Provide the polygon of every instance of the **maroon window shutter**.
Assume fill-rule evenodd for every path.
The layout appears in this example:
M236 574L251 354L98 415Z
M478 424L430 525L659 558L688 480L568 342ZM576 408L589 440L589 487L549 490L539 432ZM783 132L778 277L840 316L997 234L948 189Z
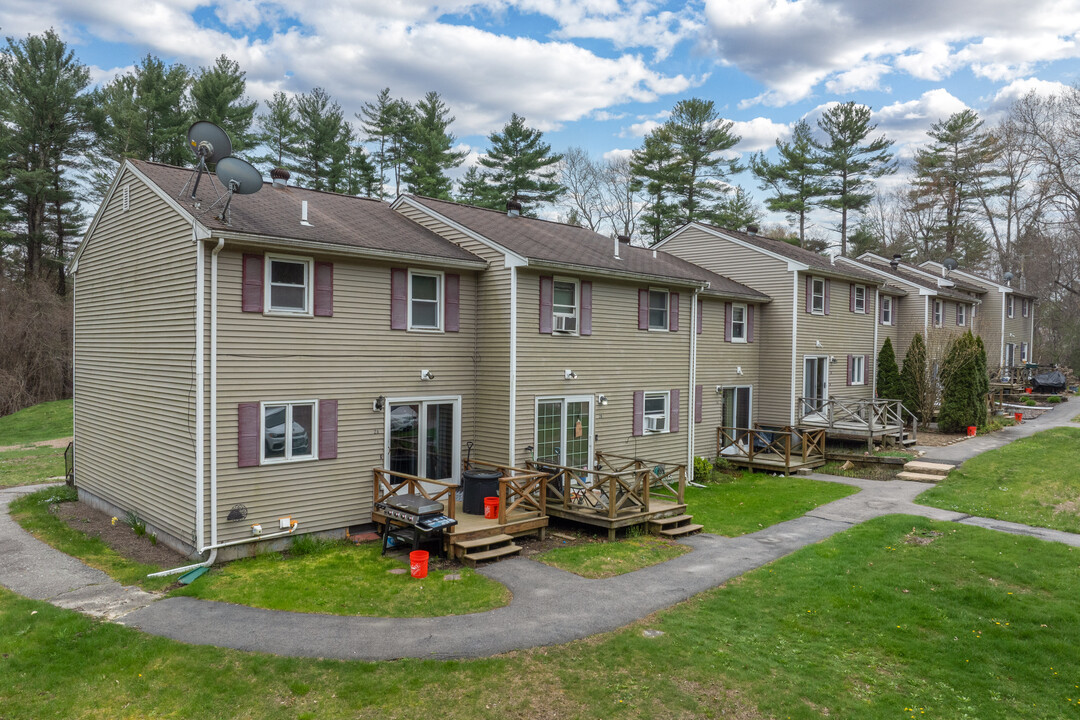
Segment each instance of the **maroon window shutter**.
M400 268L391 268L391 305L390 322L392 330L407 330L407 298L408 274L406 269Z
M633 395L633 410L632 435L636 437L643 435L643 417L644 391L635 391Z
M732 325L733 319L732 302L725 302L724 306L725 320L724 338L725 342L732 342Z
M669 411L670 423L670 432L675 433L679 432L680 426L680 389L672 389L670 392L670 407Z
M539 334L551 334L553 331L552 319L553 307L553 276L539 276Z
M871 355L868 354L863 356L864 358L864 384L868 386L872 387L872 374Z
M639 330L649 330L649 291L646 289L638 289L638 322Z
M870 315L874 315L873 298L869 292L869 287L865 292L865 310L866 314Z
M695 386L695 423L701 423L703 420L703 385L699 384Z
M746 338L748 343L752 343L754 340L754 305L747 305L747 327Z
M456 274L446 274L444 279L445 285L444 289L445 295L444 301L445 309L445 330L448 332L459 332L460 328L460 275Z
M829 316L830 312L830 289L831 281L828 279L824 279L824 314Z
M879 323L884 325L884 309L885 301L884 303L885 298L882 298L882 300L879 304L879 308L878 312L879 316Z
M592 332L591 322L592 306L592 285L591 281L581 281L581 311L580 334L583 336L591 336Z
M264 293L263 287L264 279L264 259L263 255L243 254L242 300L242 311L263 313Z
M849 354L847 357L847 376L846 383L848 386L852 385L853 358L853 355Z
M679 332L679 301L680 297L679 293L670 293L669 298L670 307L669 310L669 332Z
M850 283L849 288L849 312L855 312L855 285Z
M337 432L338 400L320 400L318 408L318 458L321 460L337 458L337 447L338 441Z
M813 308L812 301L812 277L808 275L805 280L805 313L812 313Z
M333 264L329 262L315 262L314 267L314 316L333 316Z
M259 462L260 422L260 404L256 402L238 403L238 467L258 466Z
M696 333L700 335L703 331L703 316L704 304L702 299L698 299L697 304L697 310Z

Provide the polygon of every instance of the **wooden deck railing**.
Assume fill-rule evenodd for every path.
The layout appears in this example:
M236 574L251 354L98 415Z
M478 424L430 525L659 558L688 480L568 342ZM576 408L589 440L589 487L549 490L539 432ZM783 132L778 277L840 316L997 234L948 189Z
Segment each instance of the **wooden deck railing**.
M881 398L856 400L807 398L799 397L797 401L797 423L820 427L823 422L828 431L860 434L864 433L871 437L873 433L893 429L898 440L902 441L905 426L911 425L913 437L917 437L917 420L912 412L906 408L900 400Z
M648 482L650 486L649 494L667 499L678 504L684 504L685 487L687 480L687 465L679 463L656 462L646 459L629 457L597 451L596 460L602 469L606 468L613 472L622 472L630 469L650 471Z
M549 508L552 502L567 510L590 511L602 514L613 520L621 513L647 512L649 505L649 483L647 477L651 471L643 469L627 469L619 472L589 470L533 461L527 461L530 470L547 474L546 494Z
M506 525L508 516L512 513L534 513L538 518L546 515L548 473L546 473L478 460L471 460L465 463L465 468L478 467L503 473L499 483L499 525Z
M793 463L802 464L824 459L826 430L822 429L813 430L785 427L778 430L769 430L758 428L741 428L721 426L717 428L717 456L737 462L742 461L752 465L756 459L777 462L782 461L785 472L790 472Z
M382 468L374 468L373 472L374 480L374 503L381 502L392 496L400 494L414 494L443 504L445 514L451 518L456 518L456 492L458 488L456 484L419 477ZM445 530L452 533L454 525ZM429 489L430 485L439 489Z

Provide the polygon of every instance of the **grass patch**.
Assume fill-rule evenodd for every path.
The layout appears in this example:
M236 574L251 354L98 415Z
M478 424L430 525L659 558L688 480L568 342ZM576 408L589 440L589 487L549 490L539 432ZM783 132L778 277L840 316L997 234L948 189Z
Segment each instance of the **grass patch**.
M919 496L918 503L949 510L1071 532L1080 532L1080 429L1063 427L1043 431L967 461L936 486Z
M903 466L880 463L866 463L852 462L849 468L844 467L849 461L837 460L828 462L815 470L819 473L844 477L869 479L882 481L893 480L899 472L903 471Z
M73 434L73 405L70 399L39 404L0 418L0 447L68 437Z
M896 516L876 520L814 545L626 629L583 641L474 661L405 660L388 664L289 658L186 645L95 620L0 590L0 664L7 679L0 687L5 718L197 717L202 718L410 718L422 716L481 720L570 717L631 719L721 717L817 720L824 716L867 719L1021 717L1036 720L1076 716L1080 670L1080 613L1073 598L1080 579L1080 549L970 527ZM663 630L663 637L643 638L643 628Z
M0 487L11 487L46 482L51 477L59 477L65 474L64 448L34 447L0 452Z
M637 535L615 542L598 541L553 549L536 557L540 562L589 578L604 578L619 575L666 561L688 552L690 548L660 537L649 535Z
M725 482L710 483L703 488L686 487L685 500L695 522L704 525L703 531L731 537L753 532L777 523L799 517L816 507L855 493L859 489L841 484L817 481L798 477L778 477L746 471Z
M407 574L390 574L390 569L408 568L407 559L380 556L381 543L368 543L358 546L342 541L306 544L299 553L267 553L216 567L193 584L176 590L172 594L235 603L268 609L310 613L399 617L454 615L484 611L507 604L511 596L505 587L466 568L452 571L430 570L427 579L417 580ZM459 580L443 580L451 572L461 575Z
M124 585L136 585L148 590L160 590L175 582L175 578L146 578L147 574L165 569L157 566L134 562L113 551L101 540L74 530L52 513L50 508L56 503L77 501L76 491L66 485L54 488L48 488L16 499L9 506L12 518L35 537L63 552L79 559L86 564L102 571Z

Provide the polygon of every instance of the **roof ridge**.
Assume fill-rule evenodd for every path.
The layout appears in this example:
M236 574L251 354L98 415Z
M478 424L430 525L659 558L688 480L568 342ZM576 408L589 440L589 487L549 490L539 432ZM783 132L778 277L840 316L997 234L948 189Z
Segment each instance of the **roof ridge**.
M503 216L507 215L504 211L461 202L454 200L447 200L440 198L434 198L414 193L402 193L406 195L423 200L432 200L432 201L494 213ZM560 221L534 217L523 215L515 216L526 220L542 222L588 232L594 234L603 239L611 239L592 229Z

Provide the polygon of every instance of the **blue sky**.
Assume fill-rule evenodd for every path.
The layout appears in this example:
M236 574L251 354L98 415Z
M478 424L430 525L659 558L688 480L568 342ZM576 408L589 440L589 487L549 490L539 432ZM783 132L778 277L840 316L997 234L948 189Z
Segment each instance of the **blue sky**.
M1011 101L1029 91L1046 93L1080 80L1080 0L904 0L700 0L682 4L651 0L487 0L318 2L311 0L141 0L137 3L102 0L6 0L0 8L0 30L11 37L56 28L101 82L127 69L148 52L195 67L208 65L224 52L247 71L249 95L262 101L278 89L297 93L324 86L350 115L385 86L395 95L415 101L429 90L440 91L458 119L452 130L474 154L486 149L486 137L516 111L542 130L556 150L579 144L597 158L629 152L677 100L696 96L713 100L743 138L737 149L745 153L770 148L800 117L813 121L827 103L853 100L872 106L880 130L895 140L901 156L909 155L932 122L969 106L994 123ZM736 178L752 190L752 177Z

